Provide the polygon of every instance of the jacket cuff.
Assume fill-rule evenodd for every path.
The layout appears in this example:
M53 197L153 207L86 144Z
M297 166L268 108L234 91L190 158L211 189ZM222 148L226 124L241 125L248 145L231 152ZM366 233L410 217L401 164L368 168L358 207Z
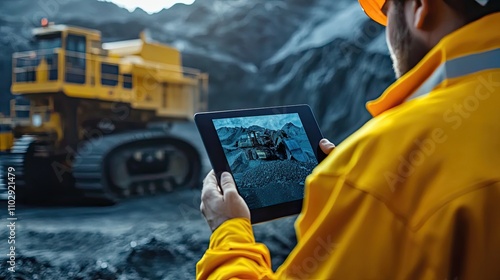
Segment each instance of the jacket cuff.
M246 218L235 218L226 221L217 228L212 234L210 238L210 242L209 249L215 249L228 248L230 243L249 243L254 244L255 242L253 231L250 220Z

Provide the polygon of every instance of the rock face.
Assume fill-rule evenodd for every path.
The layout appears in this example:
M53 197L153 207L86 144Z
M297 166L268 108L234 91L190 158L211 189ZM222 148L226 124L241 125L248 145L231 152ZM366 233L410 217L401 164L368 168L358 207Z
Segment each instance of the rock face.
M83 1L72 0L22 1L7 0L0 2L0 72L0 111L6 113L11 79L11 64L10 59L12 52L30 49L30 29L38 25L41 18L46 17L55 22L97 29L102 31L104 41L111 41L137 38L141 30L148 29L153 39L174 45L182 51L186 66L202 69L210 74L210 110L306 103L311 106L325 135L338 143L369 119L363 103L378 96L394 80L384 36L383 28L366 17L355 0L257 0L253 1L235 0L211 0L197 1L191 6L179 4L151 16L139 9L131 13L110 3L95 0Z

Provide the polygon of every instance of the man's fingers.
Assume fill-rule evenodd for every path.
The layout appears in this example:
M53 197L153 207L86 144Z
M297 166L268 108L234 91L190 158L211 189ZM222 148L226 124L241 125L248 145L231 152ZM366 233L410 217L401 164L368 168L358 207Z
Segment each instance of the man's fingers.
M204 184L209 183L213 183L217 184L217 182L214 170L211 170L207 175L204 180L203 182Z
M324 153L328 155L330 153L334 150L335 146L335 145L328 140L326 139L322 139L319 144L321 149L323 152Z
M218 189L217 184L217 182L214 171L212 170L213 171L209 172L205 179L204 179L201 197L202 201L212 197L222 196Z
M227 194L236 193L237 195L237 192L234 180L230 173L226 172L224 172L221 176L221 186L224 196L229 195Z

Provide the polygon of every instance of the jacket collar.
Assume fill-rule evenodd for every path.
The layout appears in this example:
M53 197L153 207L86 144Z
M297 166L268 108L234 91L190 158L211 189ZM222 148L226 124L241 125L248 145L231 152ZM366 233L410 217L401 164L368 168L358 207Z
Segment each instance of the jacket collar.
M450 34L445 37L409 72L394 83L376 100L368 102L366 106L368 110L374 117L388 110L401 104L407 100L422 96L427 94L439 85L445 86L449 79L461 77L484 70L500 68L500 33L498 33L498 22L500 22L500 13L494 13L469 24Z

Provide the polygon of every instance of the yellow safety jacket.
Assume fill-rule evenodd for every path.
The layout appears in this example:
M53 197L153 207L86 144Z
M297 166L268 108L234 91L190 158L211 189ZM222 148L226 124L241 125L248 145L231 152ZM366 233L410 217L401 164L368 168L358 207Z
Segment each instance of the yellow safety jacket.
M441 280L484 279L500 279L500 12L482 18L448 35L411 71L392 85L379 99L366 105L374 118L338 146L307 178L303 208L296 222L297 245L286 260L276 272L272 272L269 252L265 245L255 242L250 222L245 219L232 219L222 224L211 236L209 248L197 265L197 279L437 279Z

